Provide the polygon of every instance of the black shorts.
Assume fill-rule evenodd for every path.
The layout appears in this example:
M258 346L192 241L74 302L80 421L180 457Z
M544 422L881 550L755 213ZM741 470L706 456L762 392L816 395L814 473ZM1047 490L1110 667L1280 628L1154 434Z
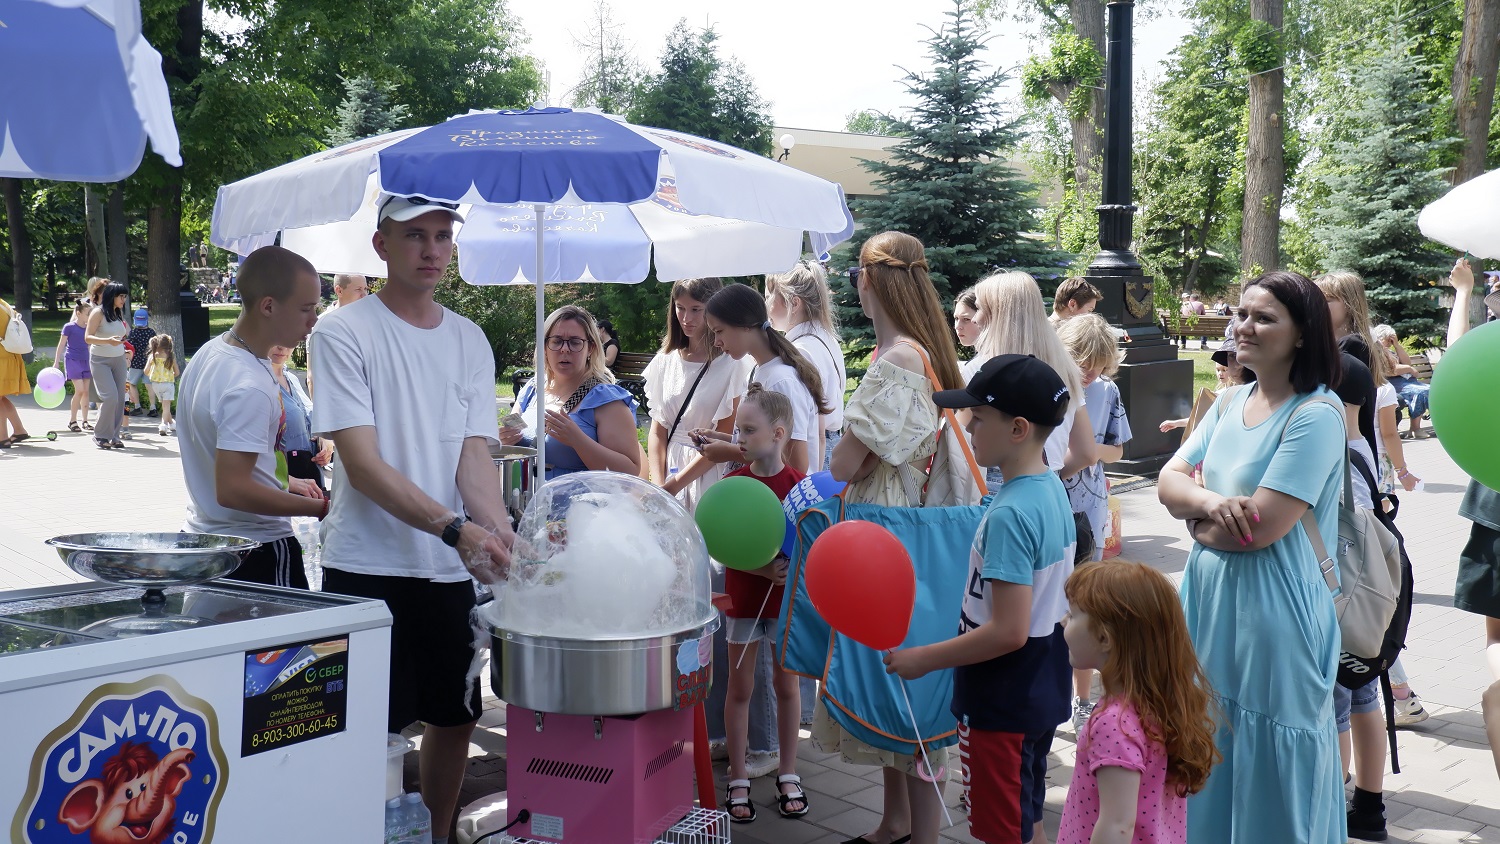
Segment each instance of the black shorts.
M1454 597L1454 607L1500 620L1500 533L1476 521L1472 526L1469 540L1461 553Z
M444 583L418 578L361 574L325 568L322 591L384 600L392 616L388 732L398 733L417 720L436 727L456 727L475 721L481 713L480 691L483 678L476 677L471 687L467 679L475 658L475 635L470 625L470 614L475 605L475 594L471 582Z
M227 577L231 579L267 585L305 589L309 589L309 584L306 576L301 545L294 535L269 542L264 542L250 551L241 554L241 562L238 568Z

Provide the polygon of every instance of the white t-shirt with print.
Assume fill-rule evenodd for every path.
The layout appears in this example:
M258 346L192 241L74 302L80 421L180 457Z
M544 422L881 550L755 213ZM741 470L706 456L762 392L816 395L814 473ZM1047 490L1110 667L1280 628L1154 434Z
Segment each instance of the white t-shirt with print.
M209 341L194 355L184 371L179 388L177 413L179 450L189 498L187 517L183 531L236 536L260 542L274 541L294 534L289 518L259 515L227 508L218 504L215 477L216 456L219 450L257 454L251 481L276 489L282 488L276 477L275 447L282 414L280 391L266 363L257 360L249 351L230 345L223 334Z
M311 359L318 397L313 410L313 431L320 436L354 427L374 426L382 459L433 499L456 513L464 512L456 478L462 444L467 437L482 437L491 445L498 444L494 354L481 329L471 321L444 308L440 325L432 329L420 329L398 318L378 296L368 296L320 319L315 329L317 354ZM407 525L350 485L342 461L335 463L333 504L323 527L322 563L327 567L355 573L423 578L443 582L461 582L469 577L456 552L438 537Z

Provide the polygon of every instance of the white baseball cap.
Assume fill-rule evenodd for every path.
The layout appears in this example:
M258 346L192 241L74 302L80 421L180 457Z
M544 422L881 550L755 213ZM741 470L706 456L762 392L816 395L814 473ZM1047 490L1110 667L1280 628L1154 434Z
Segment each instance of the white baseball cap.
M454 222L461 223L465 222L464 218L457 210L458 204L427 199L419 196L407 197L390 195L381 202L377 219L377 225L387 219L403 222L434 211L445 211L450 214Z

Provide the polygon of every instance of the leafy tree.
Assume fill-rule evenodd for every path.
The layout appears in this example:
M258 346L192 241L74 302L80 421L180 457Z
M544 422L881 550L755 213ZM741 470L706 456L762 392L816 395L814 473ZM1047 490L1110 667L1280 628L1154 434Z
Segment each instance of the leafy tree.
M593 107L610 114L626 114L629 110L636 90L645 73L620 34L622 26L605 0L596 0L593 16L585 32L574 36L574 45L585 58L582 77L571 93L573 105L577 107Z
M767 103L758 94L747 72L737 59L720 57L717 46L718 34L711 28L694 32L683 19L669 35L661 60L662 71L645 78L628 114L631 122L692 133L764 155L772 152L772 135Z
M881 112L871 109L863 109L848 113L846 117L845 131L852 133L867 134L885 136L893 136L899 131L898 122L893 118Z
M1217 289L1233 280L1238 264L1221 256L1235 251L1243 183L1240 169L1241 127L1246 105L1246 91L1238 82L1239 70L1233 56L1219 49L1211 27L1189 35L1174 51L1163 78L1152 97L1149 114L1137 136L1135 170L1141 214L1136 218L1140 257L1152 273L1179 290Z
M390 93L394 86L389 83L382 84L364 76L344 78L345 98L336 113L336 123L326 137L329 147L336 147L357 140L387 133L399 128L408 117L407 106L390 103Z
M1444 183L1432 163L1441 148L1450 142L1428 136L1426 123L1431 107L1421 101L1420 65L1404 44L1371 53L1353 75L1350 108L1334 131L1329 158L1317 177L1326 189L1326 203L1312 212L1312 231L1326 249L1328 268L1350 268L1364 277L1373 311L1404 335L1431 335L1439 332L1434 298L1424 282L1441 275L1449 259L1421 235L1415 221L1420 210L1444 191Z
M771 123L765 102L756 91L752 80L738 61L719 55L716 33L711 29L693 31L681 20L668 37L661 60L661 72L647 76L635 95L627 117L633 123L676 130L723 142L765 155L772 151ZM597 316L609 316L618 331L623 348L646 351L656 346L665 325L668 289L656 281L654 273L640 285L603 284L596 287Z
M907 89L917 100L910 117L894 119L902 140L890 148L889 162L863 161L885 194L856 202L854 210L862 223L849 247L840 251L845 262L853 259L866 238L884 230L901 230L923 241L934 284L945 303L952 294L996 270L1023 270L1048 278L1068 256L1029 236L1040 224L1034 188L1004 157L1014 152L1020 140L1019 117L1008 114L996 93L1007 78L1004 72L990 69L977 58L986 41L970 9L956 1L947 24L926 41L934 67L927 74L907 73ZM847 315L845 338L867 345L872 336L867 322L859 317L856 296L841 274L834 279L842 314Z

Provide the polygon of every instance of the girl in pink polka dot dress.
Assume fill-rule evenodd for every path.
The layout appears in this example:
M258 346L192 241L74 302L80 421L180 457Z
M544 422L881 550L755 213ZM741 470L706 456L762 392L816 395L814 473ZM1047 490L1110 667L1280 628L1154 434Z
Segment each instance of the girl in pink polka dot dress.
M1074 669L1097 669L1105 691L1078 739L1074 770L1056 844L1184 844L1186 840L1186 797L1200 790L1220 757L1214 742L1215 710L1212 692L1193 649L1176 589L1162 573L1139 563L1103 562L1082 566L1071 575L1065 588L1070 605L1064 633Z

